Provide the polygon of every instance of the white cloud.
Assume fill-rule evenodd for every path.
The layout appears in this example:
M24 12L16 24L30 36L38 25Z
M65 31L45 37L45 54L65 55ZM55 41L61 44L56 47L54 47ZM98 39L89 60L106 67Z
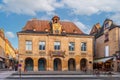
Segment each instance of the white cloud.
M120 13L117 13L115 14L110 17L116 24L120 25Z
M89 26L86 25L79 21L74 21L74 22L77 26L77 27L83 31L85 33L89 34L90 30Z
M5 33L6 37L9 38L14 38L15 36L13 32L9 32L9 31Z
M45 12L49 13L54 11L55 9L63 6L59 1L59 3L55 0L3 0L3 3L5 3L0 5L0 6L3 11L15 13L20 14L21 14L36 15L38 11L39 12Z
M63 0L63 2L66 6L67 8L71 9L71 10L74 14L81 15L88 15L97 14L103 12L120 12L120 6L119 8L120 0Z
M51 15L55 14L55 12L58 8L62 8L62 9L66 8L72 12L69 12L77 15L89 15L96 14L104 12L114 12L112 13L120 12L120 6L119 8L120 0L3 0L3 3L0 4L0 9L6 12L10 12L14 13L21 14L36 15L38 11L39 12L45 12L49 15Z
M81 30L85 33L89 34L90 30L91 30L90 26L84 24L77 19L75 19L71 21ZM65 19L61 21L66 21L71 22L70 20L66 19Z

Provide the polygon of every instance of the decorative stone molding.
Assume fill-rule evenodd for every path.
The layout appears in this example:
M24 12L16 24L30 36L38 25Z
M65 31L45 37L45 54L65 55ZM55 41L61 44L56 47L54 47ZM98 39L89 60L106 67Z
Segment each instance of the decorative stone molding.
M26 51L26 54L32 54L32 51Z
M74 56L75 54L75 52L69 52L70 57L71 56Z
M51 57L65 57L65 51L49 51Z
M39 55L42 56L46 56L46 52L44 51L39 51Z

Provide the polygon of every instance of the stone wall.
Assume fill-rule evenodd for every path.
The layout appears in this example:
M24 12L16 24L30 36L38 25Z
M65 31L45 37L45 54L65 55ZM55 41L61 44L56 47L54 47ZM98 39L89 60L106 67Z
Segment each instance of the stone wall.
M32 58L32 59L34 63L34 71L38 71L38 61L40 58L44 58L46 61L46 70L53 70L53 65L54 59L59 58L61 61L62 67L62 71L68 70L68 60L72 58L73 59L75 60L76 70L80 70L80 60L84 58L87 60L87 68L90 70L94 69L93 68L93 64L92 66L93 62L93 36L79 36L81 35L75 36L54 36L33 34L35 35L31 34L27 35L23 34L19 34L18 36L19 42L19 63L22 64L22 71L24 71L25 59L28 58ZM62 56L50 56L50 51L54 51L54 42L56 41L60 41L61 45L60 51L65 51L65 55L61 57ZM25 41L27 40L32 40L32 54L26 54L25 45ZM41 54L38 47L39 45L39 41L45 41L46 43L46 49L47 50L43 51L43 55L41 55ZM87 51L83 52L81 50L80 46L81 42L86 42L87 44ZM71 51L70 53L69 48L69 42L75 42L75 51Z

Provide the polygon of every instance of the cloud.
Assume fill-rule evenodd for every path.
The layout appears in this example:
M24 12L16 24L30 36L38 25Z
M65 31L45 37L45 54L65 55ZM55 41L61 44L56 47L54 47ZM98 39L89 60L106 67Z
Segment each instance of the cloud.
M64 6L59 2L58 2L55 0L3 0L3 2L4 3L0 4L0 9L6 12L10 12L20 14L21 14L36 15L38 11L39 12L45 12L50 14L52 12L57 8Z
M86 25L81 22L76 20L77 21L73 21L77 26L79 29L80 29L85 33L89 34L90 30L89 26Z
M72 20L72 22L81 30L85 33L89 34L90 30L91 30L90 26L84 24L77 19ZM67 19L63 19L62 21L66 21L71 22L71 21Z
M45 13L45 15L49 16L53 15L51 16L58 14L55 12L59 12L56 10L62 9L63 12L63 9L66 13L67 11L67 15L71 15L71 13L73 17L73 13L75 15L85 15L90 16L96 14L105 13L109 13L109 14L111 13L116 15L111 15L111 18L115 20L113 21L117 21L118 24L118 21L116 20L120 19L119 17L118 19L119 16L117 15L120 13L120 9L119 4L120 4L120 0L2 0L0 4L0 11L3 11L8 13L9 15L9 13L24 14L28 15L35 16L39 13ZM117 18L116 16L117 16L118 16ZM62 12L61 13L62 15Z
M14 38L15 36L13 32L9 32L9 31L5 33L6 37L9 38Z
M104 12L114 12L112 13L120 12L120 8L119 7L120 1L118 0L74 0L76 1L72 0L2 0L2 3L0 5L0 10L10 13L9 12L20 14L34 15L33 16L40 12L44 12L49 15L54 15L56 10L58 10L59 8L63 9L66 8L70 11L70 15L72 13L76 15L85 15L89 16L94 14L98 14Z
M115 14L110 17L116 24L120 25L120 13L117 13Z
M113 12L117 13L115 12L120 12L120 8L119 7L120 1L118 0L74 0L76 1L72 0L63 0L63 2L66 6L67 8L71 10L72 13L73 11L73 14L80 15L86 15L90 16L91 15L100 13L105 12Z

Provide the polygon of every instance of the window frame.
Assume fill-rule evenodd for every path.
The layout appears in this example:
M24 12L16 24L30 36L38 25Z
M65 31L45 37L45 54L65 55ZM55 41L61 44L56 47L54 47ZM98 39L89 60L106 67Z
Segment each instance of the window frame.
M87 50L87 42L81 42L81 51L86 52ZM85 45L82 45L83 44Z
M25 50L28 51L32 51L32 40L26 40L25 43Z
M54 44L54 50L60 50L61 48L61 42L59 41L55 41Z
M110 55L110 48L107 44L104 49L105 50L104 55L105 57L109 57Z
M75 51L75 42L69 42L69 46L67 47L69 47L69 51ZM72 43L72 44L71 45L71 43Z
M38 45L39 51L46 50L46 42L44 41L39 41L39 47Z

